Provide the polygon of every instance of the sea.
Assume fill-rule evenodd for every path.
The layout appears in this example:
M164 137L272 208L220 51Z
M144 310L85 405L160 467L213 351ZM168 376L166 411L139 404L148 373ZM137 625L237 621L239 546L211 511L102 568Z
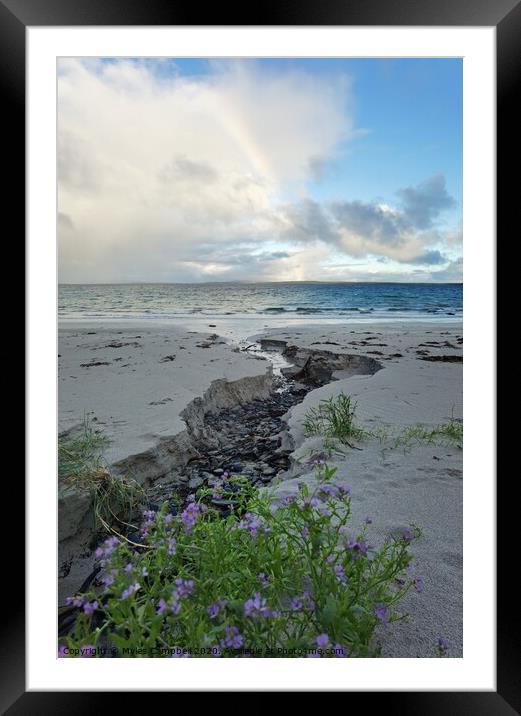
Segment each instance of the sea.
M354 329L360 324L366 324L373 330L374 324L385 323L401 324L417 322L460 323L462 319L462 284L338 283L185 283L181 284L65 284L58 287L58 314L60 326L65 328L74 324L113 324L128 325L146 322L149 326L174 325L204 333L214 332L247 350L252 350L272 361L276 371L286 364L283 358L274 359L272 353L264 355L259 348L258 340L261 335L275 329L302 327L306 325L349 326Z
M316 319L353 320L358 322L389 320L412 321L461 319L463 307L463 284L391 283L278 283L98 284L60 284L58 298L58 315L61 320L137 319L158 320L187 318L280 318L287 322L304 319L308 322Z

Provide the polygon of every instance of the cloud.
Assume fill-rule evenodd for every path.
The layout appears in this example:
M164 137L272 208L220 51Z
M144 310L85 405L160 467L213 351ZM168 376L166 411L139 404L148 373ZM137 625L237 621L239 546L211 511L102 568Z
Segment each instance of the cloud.
M334 202L330 208L334 217L345 234L344 244L349 244L349 236L352 240L352 247L354 252L364 251L364 247L356 248L356 243L360 239L369 245L396 246L400 244L406 234L411 232L413 228L405 215L384 205L367 203L359 201Z
M285 239L299 242L322 241L327 243L336 241L338 237L336 229L328 212L321 204L311 199L307 198L296 203L289 204L281 208L282 225L280 227Z
M244 280L355 280L402 275L405 281L418 276L452 276L462 269L457 262L462 230L441 231L438 223L444 212L455 205L442 175L436 174L419 184L398 190L396 204L347 198L321 202L310 196L308 186L332 173L345 144L360 134L351 117L351 85L348 76L319 76L293 69L271 69L254 61L214 62L208 75L183 76L171 62L133 60L65 59L58 63L58 206L59 274L61 282Z
M448 259L438 250L430 250L418 256L409 262L415 264L421 264L430 266L433 265L438 265L447 263Z
M432 280L447 282L463 282L463 257L459 257L456 259L448 262L447 266L435 272L432 272Z
M183 156L177 156L163 166L158 173L158 177L162 182L173 183L181 181L200 183L204 184L209 183L215 183L218 179L218 173L209 163L201 161L199 162L193 161Z
M419 229L427 229L433 226L441 211L456 207L456 200L448 194L445 185L445 177L441 174L436 174L416 187L410 187L402 189L397 192L402 201L404 215L409 219L412 225Z
M254 61L214 63L209 75L189 77L167 70L165 63L123 60L115 61L68 59L58 62L58 210L69 217L75 231L59 223L60 281L182 280L187 260L199 261L202 245L218 246L240 241L267 242L277 235L283 223L280 207L284 195L303 192L314 168L326 163L341 142L348 140L355 132L349 111L350 85L348 77L319 78L298 70L268 71Z
M377 261L388 260L414 265L421 264L426 266L443 264L449 261L439 247L456 246L461 239L461 231L441 231L436 224L443 210L453 206L454 200L446 191L444 178L436 175L415 187L398 190L397 195L406 198L401 206L394 207L381 202L365 202L357 200L331 201L321 204L309 199L303 200L299 204L285 207L284 216L286 223L285 238L296 241L306 241L319 240L330 244L343 253L354 258L371 257Z

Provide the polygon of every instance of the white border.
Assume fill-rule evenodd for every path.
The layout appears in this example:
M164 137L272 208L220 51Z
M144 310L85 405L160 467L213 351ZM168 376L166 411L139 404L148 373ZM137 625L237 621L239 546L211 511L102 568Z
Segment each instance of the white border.
M28 549L27 690L311 689L384 690L495 690L495 448L494 344L495 278L495 28L292 28L198 27L176 28L37 28L28 28L28 316L29 322L28 389ZM56 206L55 184L56 56L367 56L464 57L464 313L465 347L464 396L465 452L464 521L464 659L276 660L104 660L56 659L55 547L56 403L56 269L55 262Z

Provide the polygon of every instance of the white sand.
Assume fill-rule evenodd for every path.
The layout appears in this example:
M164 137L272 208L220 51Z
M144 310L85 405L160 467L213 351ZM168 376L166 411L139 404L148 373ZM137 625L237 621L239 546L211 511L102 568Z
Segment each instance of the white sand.
M220 337L210 339L215 330L207 326L207 333L195 333L189 328L162 325L150 327L142 323L112 322L108 325L84 323L59 328L59 432L65 431L81 423L85 413L113 441L105 457L112 463L128 456L144 452L155 445L160 438L177 434L186 427L179 414L194 398L202 395L215 379L236 380L243 377L264 374L268 364L246 353L234 353L233 346ZM94 362L109 364L89 367L84 365ZM127 344L120 347L107 347L117 343Z

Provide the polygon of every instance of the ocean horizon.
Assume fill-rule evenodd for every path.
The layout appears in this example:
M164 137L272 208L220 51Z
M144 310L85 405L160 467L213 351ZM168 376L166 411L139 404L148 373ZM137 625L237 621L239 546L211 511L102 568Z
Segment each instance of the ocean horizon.
M327 282L258 282L171 283L59 284L58 315L60 319L107 319L144 318L153 319L184 318L200 316L273 316L293 318L313 317L322 318L360 318L417 320L438 318L442 319L461 318L463 306L463 287L460 283Z

